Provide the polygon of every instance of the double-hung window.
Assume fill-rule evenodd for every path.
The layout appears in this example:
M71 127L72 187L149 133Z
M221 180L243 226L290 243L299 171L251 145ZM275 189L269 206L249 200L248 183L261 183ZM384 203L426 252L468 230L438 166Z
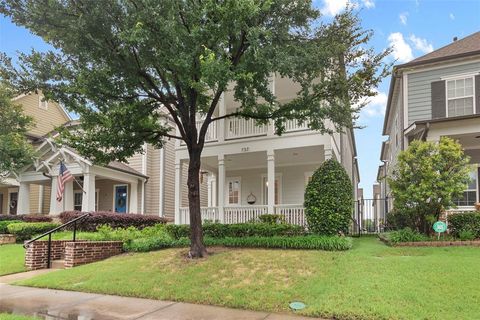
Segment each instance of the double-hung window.
M447 117L454 117L459 116L470 115L475 113L474 99L474 76L464 78L448 80L446 83L447 88Z
M478 174L478 169L476 168L470 172L470 181L467 186L463 193L463 194L460 198L455 200L456 205L460 207L463 206L475 206L473 205L477 202L477 198Z
M240 178L228 178L227 181L227 192L228 190L227 199L227 204L230 205L240 205L241 203L241 182Z

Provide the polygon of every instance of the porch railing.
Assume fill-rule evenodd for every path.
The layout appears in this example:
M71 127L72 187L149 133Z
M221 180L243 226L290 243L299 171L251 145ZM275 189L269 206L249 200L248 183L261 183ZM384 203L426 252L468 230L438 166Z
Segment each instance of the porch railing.
M218 122L214 121L210 123L205 136L205 142L216 141L218 140L217 131L217 123ZM203 123L203 120L196 122L197 130L201 130L200 129Z
M220 219L218 207L202 207L201 210L201 215L202 221L206 221L206 220L214 222L216 222L220 221ZM187 207L184 207L180 208L180 224L189 224L189 208Z
M309 129L308 124L307 122L303 122L302 124L297 120L295 119L291 119L293 120L287 120L285 123L285 132L291 132L298 131L307 130Z
M256 219L260 216L268 213L268 207L265 205L257 206L242 206L228 207L224 207L224 223L228 224L237 223L244 223L252 221Z
M234 118L227 118L225 125L225 139L230 139L241 138L245 137L266 135L268 130L267 125L258 125L254 119Z
M303 205L299 204L285 204L281 205L277 205L275 207L274 206L275 214L283 216L286 222L290 224L300 225L302 226L306 226L305 211Z

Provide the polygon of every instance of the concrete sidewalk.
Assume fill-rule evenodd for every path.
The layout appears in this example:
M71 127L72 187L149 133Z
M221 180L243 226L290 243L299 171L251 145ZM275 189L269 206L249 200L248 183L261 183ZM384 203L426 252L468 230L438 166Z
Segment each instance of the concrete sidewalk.
M302 320L312 319L293 315L251 311L185 303L124 297L96 294L15 286L0 282L0 313L4 312L37 316L49 319L78 319L87 320L94 319L98 320L115 319L146 319L193 320L214 319L277 320Z

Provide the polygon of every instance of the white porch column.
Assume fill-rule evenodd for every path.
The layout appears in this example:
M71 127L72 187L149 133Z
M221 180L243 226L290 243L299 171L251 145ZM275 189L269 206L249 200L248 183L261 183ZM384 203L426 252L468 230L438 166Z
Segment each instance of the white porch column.
M218 196L217 198L218 202L218 208L220 221L222 224L225 220L224 212L225 198L226 197L225 193L227 192L225 189L225 155L223 154L219 154L218 157Z
M18 199L17 210L17 214L30 214L30 184L25 182L20 182L19 188Z
M212 173L211 172L208 176L208 206L211 207L215 207L217 202L216 199L217 188L216 185L216 176Z
M140 212L141 214L145 214L145 181L142 181L141 184L141 208ZM164 215L160 212L159 215L162 216Z
M73 181L70 181L66 183L64 187L64 200L63 198L64 203L64 207L62 203L62 210L63 212L63 208L65 211L73 211L74 207L74 200L73 185Z
M130 193L129 208L129 212L132 213L139 213L138 210L138 183L131 183L130 186Z
M82 202L82 212L86 212L95 211L95 174L89 173L85 173L84 175L83 188L85 192L83 193Z
M268 202L267 200L268 209L267 213L270 214L274 214L275 198L275 161L274 150L268 150L267 153L267 177L268 189L267 187L268 193Z
M56 215L62 212L62 202L58 202L56 199L58 179L58 176L52 176L51 185L50 205L50 207L49 214L54 215Z
M177 159L176 158L175 167L175 224L180 224L181 222L180 210L181 204L181 185L182 171L181 160Z

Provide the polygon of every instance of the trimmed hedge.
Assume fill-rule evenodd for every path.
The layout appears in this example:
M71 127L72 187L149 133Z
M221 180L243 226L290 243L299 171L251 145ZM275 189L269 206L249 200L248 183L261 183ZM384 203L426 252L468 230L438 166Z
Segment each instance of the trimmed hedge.
M97 228L103 225L108 225L113 228L123 228L134 227L141 229L158 224L165 224L169 219L151 215L129 214L124 214L108 212L92 212L91 215L81 220L77 225L77 230L84 231L96 231ZM84 214L84 212L74 211L62 212L59 217L63 225L64 224ZM73 225L66 228L73 229Z
M4 221L0 221L0 234L4 234L8 233L8 228L7 230L8 225L16 223L22 223L22 221L18 220L2 220Z
M465 232L471 232L475 238L480 238L480 212L468 212L460 213L449 215L448 220L448 227L452 235L459 238L461 234Z
M387 240L394 244L405 242L413 242L428 241L431 239L425 235L422 234L417 231L408 227L397 231L394 231L387 233Z
M0 221L4 221L7 220L11 221L16 220L16 221L33 222L50 222L52 221L52 217L46 215L38 214L28 214L24 215L0 215Z
M57 223L45 222L34 222L32 223L15 223L7 225L8 232L16 236L17 241L23 241L31 239L35 235L37 235L51 230L61 225Z
M314 250L337 251L349 250L352 246L352 238L333 236L319 236L311 235L307 236L281 237L279 236L269 237L254 237L232 238L234 237L219 238L205 237L204 241L207 246L242 247L255 248L268 248L291 249L305 249ZM188 238L182 238L175 240L169 240L166 238L144 238L142 239L135 239L124 246L125 251L145 252L173 247L187 247L191 244Z
M322 165L316 170L306 188L304 205L305 207L305 215L309 228L312 233L324 235L336 235L339 233L347 233L351 222L351 218L353 210L353 186L347 173L340 163L333 159L329 159L322 163Z
M301 226L289 224L256 223L223 224L218 223L205 223L203 226L203 232L205 237L219 238L234 237L247 237L258 236L263 237L282 236L287 237L303 235L306 233L305 229ZM188 238L190 234L190 227L187 225L178 225L170 224L165 226L167 232L173 239L179 239L184 237Z

